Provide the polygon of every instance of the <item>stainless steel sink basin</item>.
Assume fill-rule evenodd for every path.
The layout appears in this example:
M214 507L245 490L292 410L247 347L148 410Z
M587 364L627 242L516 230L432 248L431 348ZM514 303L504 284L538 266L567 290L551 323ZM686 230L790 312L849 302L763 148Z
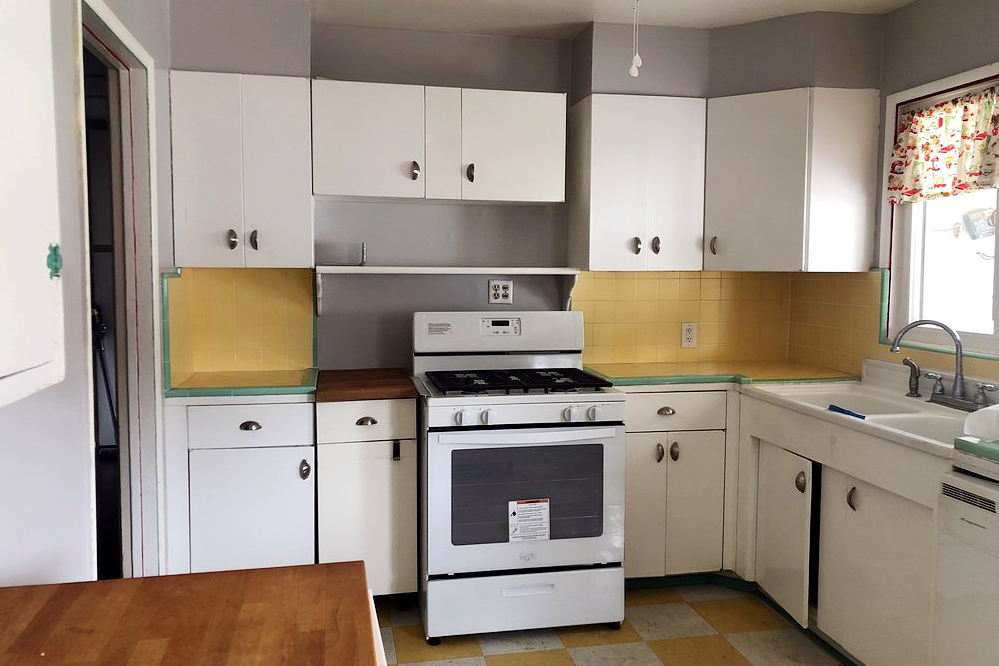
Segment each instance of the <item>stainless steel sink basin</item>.
M871 417L868 421L932 440L947 444L952 446L955 438L961 436L964 432L964 416L955 416L931 414L900 414L898 415L883 415Z
M825 409L832 404L866 416L886 414L915 414L923 410L923 402L901 396L897 398L887 396L880 392L865 388L858 384L841 384L833 386L826 385L811 387L801 385L774 387L769 390L798 401Z

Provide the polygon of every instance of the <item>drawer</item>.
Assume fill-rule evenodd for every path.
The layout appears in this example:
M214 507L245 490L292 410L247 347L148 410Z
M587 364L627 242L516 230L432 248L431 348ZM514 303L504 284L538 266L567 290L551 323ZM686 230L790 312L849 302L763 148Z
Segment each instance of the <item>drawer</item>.
M416 399L396 399L394 400L352 401L321 403L316 403L317 442L322 443L350 442L401 439L416 439Z
M705 392L676 392L628 394L626 400L626 431L631 432L646 432L696 430L722 430L726 428L726 391L707 391Z
M314 444L313 414L312 403L292 404L264 404L197 406L188 408L188 449L212 449L310 445Z

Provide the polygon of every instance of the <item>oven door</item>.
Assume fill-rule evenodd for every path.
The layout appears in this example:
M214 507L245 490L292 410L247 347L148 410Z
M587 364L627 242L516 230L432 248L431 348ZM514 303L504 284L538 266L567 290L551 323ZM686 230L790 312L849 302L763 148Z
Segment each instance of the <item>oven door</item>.
M437 575L532 568L621 563L623 556L624 532L624 426L428 432L427 461L427 573Z

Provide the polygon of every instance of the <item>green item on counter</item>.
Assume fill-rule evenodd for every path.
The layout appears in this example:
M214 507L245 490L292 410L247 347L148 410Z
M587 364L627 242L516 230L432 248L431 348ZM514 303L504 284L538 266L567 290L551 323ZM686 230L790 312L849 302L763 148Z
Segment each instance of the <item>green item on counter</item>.
M963 436L955 439L955 449L967 453L994 461L999 462L999 441L993 440L987 440L971 436Z

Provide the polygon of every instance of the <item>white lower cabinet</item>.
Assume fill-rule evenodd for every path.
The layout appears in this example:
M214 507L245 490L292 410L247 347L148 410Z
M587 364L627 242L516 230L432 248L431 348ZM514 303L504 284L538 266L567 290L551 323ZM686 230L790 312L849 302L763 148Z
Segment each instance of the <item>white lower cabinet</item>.
M416 549L417 545L417 501L416 440L400 440L322 444L318 446L319 486L319 562L364 560L369 588L375 595L416 591L417 587Z
M625 576L629 578L642 577L656 577L665 575L666 528L666 470L664 464L657 464L658 448L666 446L666 433L627 433L626 438L625 479Z
M830 468L824 468L822 478L817 621L818 628L866 666L925 666L930 663L931 613L936 535L932 510Z
M310 564L315 561L315 505L314 446L287 446L280 447L203 449L189 451L191 572L198 572Z
M756 576L758 585L802 626L808 627L808 609L810 558L812 471L812 461L766 442L760 441L757 510Z

